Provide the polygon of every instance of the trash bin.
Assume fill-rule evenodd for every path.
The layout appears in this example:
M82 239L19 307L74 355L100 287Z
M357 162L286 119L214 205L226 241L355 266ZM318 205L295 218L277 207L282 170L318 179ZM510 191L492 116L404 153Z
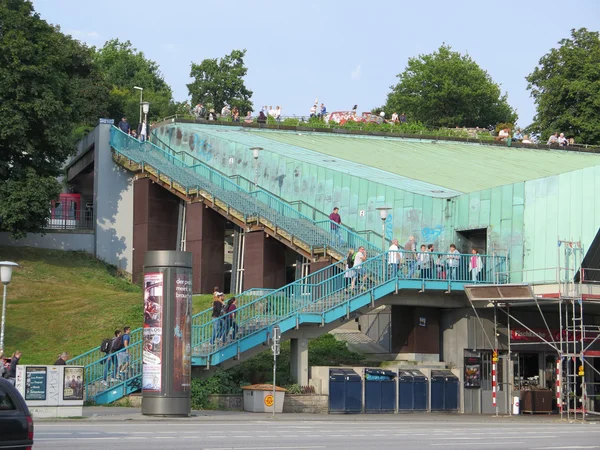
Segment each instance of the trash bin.
M435 370L431 372L431 411L458 411L459 386L458 379L452 372L445 370Z
M390 370L374 369L364 369L365 379L365 413L395 412L396 408L396 373Z
M399 370L398 395L398 411L420 411L427 410L428 398L428 379L422 372L415 370Z
M354 371L350 369L336 369L329 370L329 412L334 413L362 413L362 381L360 376Z
M275 398L273 398L273 385L263 384L258 384L243 387L244 411L251 412L273 412L273 406L276 413L281 413L283 409L284 398L286 390L280 387L276 387Z

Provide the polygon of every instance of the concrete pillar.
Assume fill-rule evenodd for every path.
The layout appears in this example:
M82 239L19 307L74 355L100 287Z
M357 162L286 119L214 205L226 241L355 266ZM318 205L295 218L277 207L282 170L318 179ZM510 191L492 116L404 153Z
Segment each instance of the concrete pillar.
M225 219L220 215L200 202L187 204L186 221L186 250L193 255L193 293L212 293L214 286L219 286L223 291L224 275L224 243Z
M262 231L246 233L245 238L244 265L244 290L255 288L265 288L276 289L282 287L286 284L286 268L285 263L286 247L275 239L268 236Z
M392 305L391 329L392 335L392 351L405 355L407 360L430 361L439 361L440 351L440 309L423 307Z
M298 385L303 386L307 386L309 377L308 368L309 370L308 355L308 338L297 338L295 339L291 339L291 375Z
M165 189L156 184L146 177L134 181L133 222L133 281L137 282L142 279L145 253L151 250L177 250L177 237L179 210L179 198Z

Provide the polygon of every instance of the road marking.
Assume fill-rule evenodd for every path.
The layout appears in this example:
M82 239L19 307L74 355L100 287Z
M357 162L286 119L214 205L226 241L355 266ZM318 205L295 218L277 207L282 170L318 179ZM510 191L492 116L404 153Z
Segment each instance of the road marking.
M471 445L481 445L481 443L479 442L466 442L458 444L462 446ZM514 442L504 442L501 444L505 445L522 444L524 444L524 442L516 441ZM431 446L446 446L447 448L448 444L446 443L435 443L433 444L428 444Z
M288 446L266 447L263 446L259 447L225 447L205 448L202 450L278 450L289 449L298 450L315 449L319 449L326 448L326 446L296 446L290 447L292 446Z
M599 449L600 447L600 446L549 446L547 447L537 447L530 449L533 450L560 450L579 449Z

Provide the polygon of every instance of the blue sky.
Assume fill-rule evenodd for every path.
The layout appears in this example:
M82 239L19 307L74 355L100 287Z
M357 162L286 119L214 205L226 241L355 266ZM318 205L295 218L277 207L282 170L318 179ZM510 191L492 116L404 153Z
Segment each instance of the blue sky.
M479 1L406 1L386 2L313 0L291 1L186 0L156 1L125 0L120 2L103 2L87 0L33 0L34 7L47 22L59 25L63 31L90 45L100 46L110 38L129 40L159 65L177 100L186 100L191 61L224 56L235 48L246 48L247 85L253 92L253 105L281 105L285 115L307 115L315 97L324 102L329 111L350 109L356 103L363 112L382 105L397 74L403 71L409 57L432 52L445 42L459 52L468 52L508 94L510 104L518 110L520 126L529 125L536 111L523 78L532 71L541 57L562 38L568 37L571 28L586 27L597 32L600 28L600 0L530 0L493 2Z

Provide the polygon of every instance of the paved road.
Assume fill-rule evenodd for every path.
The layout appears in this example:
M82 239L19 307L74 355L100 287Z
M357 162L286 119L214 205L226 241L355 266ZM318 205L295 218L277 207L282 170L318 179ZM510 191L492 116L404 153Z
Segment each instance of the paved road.
M556 421L525 421L481 420L463 416L459 419L413 420L408 417L370 416L368 420L350 420L333 416L323 416L323 420L292 420L248 419L232 416L231 420L192 418L178 421L162 420L118 422L66 421L36 423L34 449L101 449L118 447L138 449L268 450L359 449L506 449L555 450L600 449L600 424L567 423Z

